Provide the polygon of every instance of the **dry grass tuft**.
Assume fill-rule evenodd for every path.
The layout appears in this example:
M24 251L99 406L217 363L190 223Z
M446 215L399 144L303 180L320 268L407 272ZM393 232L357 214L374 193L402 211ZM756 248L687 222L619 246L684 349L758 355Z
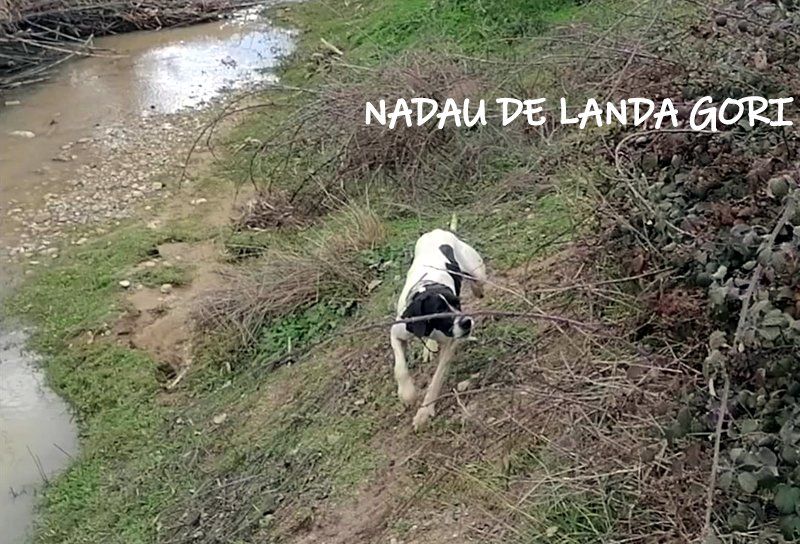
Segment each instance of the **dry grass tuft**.
M255 330L270 320L311 306L325 296L336 292L346 296L359 296L365 294L369 283L367 267L360 262L358 256L360 252L374 247L385 239L386 233L383 223L372 210L349 205L334 222L332 234L316 238L307 238L302 246L294 251L270 250L254 266L244 269L234 269L222 272L225 285L198 298L193 313L194 321L200 330L227 329L238 331L244 341L250 341Z
M416 126L408 127L403 123L393 130L387 130L379 126L366 126L364 122L364 108L367 101L376 103L377 99L389 96L400 97L422 96L441 101L450 96L451 90L458 87L471 87L474 96L482 90L478 82L472 79L463 66L440 61L426 60L413 56L405 60L406 64L386 68L377 75L376 81L346 86L329 85L323 100L314 105L319 111L319 119L323 124L332 128L335 133L328 135L342 140L341 157L337 169L339 175L361 174L384 169L401 176L414 176L424 165L426 159L447 144L455 136L452 127L440 131L429 126Z

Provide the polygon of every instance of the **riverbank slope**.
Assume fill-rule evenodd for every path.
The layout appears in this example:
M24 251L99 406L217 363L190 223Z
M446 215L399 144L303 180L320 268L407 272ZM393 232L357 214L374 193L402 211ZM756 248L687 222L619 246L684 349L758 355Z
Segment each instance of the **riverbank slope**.
M569 98L647 96L689 106L705 94L737 96L754 87L767 95L793 94L798 43L788 24L798 12L764 1L746 18L724 4L605 1L527 0L481 2L365 0L335 7L320 1L290 6L279 18L304 32L276 87L243 106L246 118L225 137L226 154L154 229L134 220L68 252L25 284L11 306L40 327L34 341L54 386L77 407L82 431L82 455L46 492L36 536L39 542L513 542L692 541L705 533L730 542L754 534L791 540L798 526L793 424L796 411L797 307L796 132L736 128L719 135L608 128L579 131L556 125L379 131L362 127L364 100L384 96ZM474 341L460 353L431 426L418 434L395 395L386 327L417 235L449 224L455 212L460 234L486 256L492 275L485 300L465 300L466 307L482 313ZM415 345L415 374L420 384L432 373ZM717 64L723 54L735 69Z

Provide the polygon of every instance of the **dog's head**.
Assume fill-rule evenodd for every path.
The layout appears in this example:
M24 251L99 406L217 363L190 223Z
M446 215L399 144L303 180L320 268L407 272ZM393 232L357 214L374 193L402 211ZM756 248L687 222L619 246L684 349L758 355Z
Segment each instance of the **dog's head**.
M414 294L401 318L411 318L437 314L460 314L461 306L458 297L446 286L439 284L429 284L421 291ZM440 335L453 338L466 338L470 336L473 325L473 319L464 315L453 315L445 317L439 317L407 323L406 328L409 332L420 338L433 337Z

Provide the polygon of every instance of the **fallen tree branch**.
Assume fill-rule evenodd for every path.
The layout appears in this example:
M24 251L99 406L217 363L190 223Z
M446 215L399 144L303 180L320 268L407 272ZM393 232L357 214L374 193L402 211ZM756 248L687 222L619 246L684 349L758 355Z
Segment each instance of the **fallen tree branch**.
M404 324L425 321L442 318L463 316L466 317L476 317L480 316L518 318L545 321L566 325L585 330L599 330L601 325L587 323L561 316L553 315L540 312L521 312L486 310L475 310L477 311L455 312L443 312L408 318L389 320L371 324L351 329L346 332L351 333L380 328L387 328L397 324Z

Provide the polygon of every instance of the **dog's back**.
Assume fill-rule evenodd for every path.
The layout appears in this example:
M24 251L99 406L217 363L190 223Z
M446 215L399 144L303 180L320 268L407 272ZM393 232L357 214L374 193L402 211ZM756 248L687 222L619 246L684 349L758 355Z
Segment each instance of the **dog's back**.
M456 297L460 296L461 286L464 279L475 278L480 285L486 278L485 266L481 257L472 247L462 241L452 232L441 229L436 229L422 235L417 241L415 247L414 259L408 272L405 285L398 300L398 317L405 310L409 294L422 283L437 283L445 286L451 290Z

